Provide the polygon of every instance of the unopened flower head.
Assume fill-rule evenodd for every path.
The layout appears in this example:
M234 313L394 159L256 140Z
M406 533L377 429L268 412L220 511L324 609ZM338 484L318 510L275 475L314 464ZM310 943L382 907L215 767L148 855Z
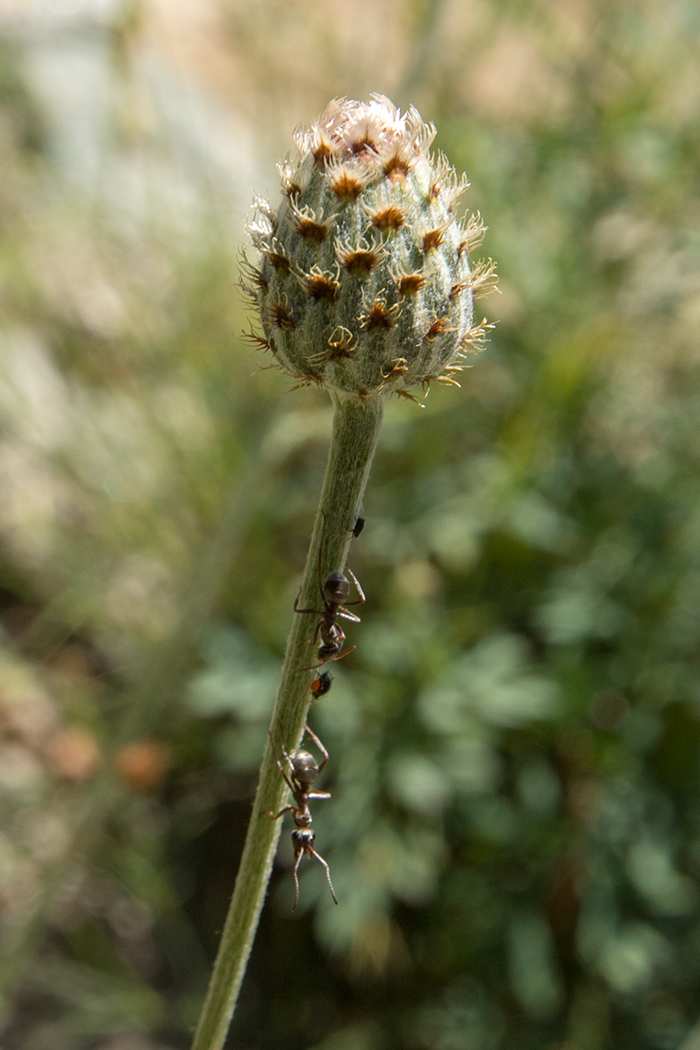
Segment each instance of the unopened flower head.
M488 324L473 325L473 300L496 284L491 260L470 266L469 252L482 241L485 228L477 214L461 225L455 214L456 199L469 187L465 177L459 178L444 156L429 153L436 128L423 122L414 107L403 114L386 98L374 95L369 103L335 99L311 128L296 133L297 156L280 164L283 200L277 211L261 197L255 200L256 217L248 229L260 257L259 266L244 260L244 288L260 312L265 337L250 333L253 343L272 352L276 364L300 385L318 384L344 397L364 397L383 391L409 396L409 388L437 381L454 383L462 356L479 348Z

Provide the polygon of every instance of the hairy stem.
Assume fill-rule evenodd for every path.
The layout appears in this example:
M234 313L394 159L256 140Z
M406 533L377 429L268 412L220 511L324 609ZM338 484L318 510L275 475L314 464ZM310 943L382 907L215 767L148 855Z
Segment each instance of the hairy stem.
M191 1050L219 1050L223 1046L251 950L269 880L282 822L269 819L268 812L281 809L287 788L277 768L268 740L262 763L259 781L238 875L209 987ZM351 531L360 508L382 422L383 400L378 396L359 401L335 401L333 432L324 482L300 592L300 606L319 608L319 548L322 539L321 562L322 577L345 566L351 539ZM319 618L308 615L294 615L270 729L278 752L283 743L289 751L299 745L311 698L309 667L316 662L316 650L307 644L313 634Z

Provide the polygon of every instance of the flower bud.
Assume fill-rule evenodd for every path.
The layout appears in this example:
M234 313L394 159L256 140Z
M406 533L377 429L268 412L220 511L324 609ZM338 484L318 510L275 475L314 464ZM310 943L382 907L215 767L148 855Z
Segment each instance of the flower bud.
M247 229L261 257L257 267L243 257L243 287L259 311L265 335L248 334L255 346L271 351L276 365L296 380L295 386L318 384L342 396L363 398L384 391L412 398L407 389L420 384L426 391L433 380L459 385L454 377L465 354L478 350L488 325L485 321L473 327L473 299L496 284L492 260L470 267L469 254L482 241L485 228L476 214L462 226L455 215L455 202L468 186L466 177L459 178L444 156L429 153L436 132L412 107L403 115L387 98L375 95L369 103L335 99L311 128L296 133L298 156L280 164L283 200L277 211L261 197L255 200L256 217Z

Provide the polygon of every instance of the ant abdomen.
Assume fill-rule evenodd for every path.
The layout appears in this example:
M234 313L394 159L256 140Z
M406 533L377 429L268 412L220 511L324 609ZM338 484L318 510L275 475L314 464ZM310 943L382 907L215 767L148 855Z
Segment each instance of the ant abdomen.
M294 778L300 784L304 786L309 786L315 782L319 774L319 769L316 760L312 754L304 750L300 750L293 753L291 757L294 774Z
M323 586L323 593L324 597L330 604L337 605L344 605L350 594L350 585L346 576L340 572L333 572L328 575Z

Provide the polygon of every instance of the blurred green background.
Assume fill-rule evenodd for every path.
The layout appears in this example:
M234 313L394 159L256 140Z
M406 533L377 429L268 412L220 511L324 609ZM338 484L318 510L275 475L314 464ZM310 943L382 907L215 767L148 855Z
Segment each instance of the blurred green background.
M320 865L303 865L300 907L294 918L287 828L228 1046L256 1050L695 1050L700 1048L700 13L696 0L317 0L1 0L0 5L0 974L2 1050L186 1050L198 1014L233 883L324 465L331 416L327 400L257 366L244 342L236 260L253 191L278 199L275 163L332 96L383 93L438 125L437 146L473 181L466 203L490 225L483 252L498 259L502 293L483 304L498 326L459 390L434 389L424 410L391 401L365 504L366 530L353 546L352 564L369 598L330 694L315 705L311 722L331 753L322 786L334 796L314 813L320 851L329 861L340 907L333 907Z

